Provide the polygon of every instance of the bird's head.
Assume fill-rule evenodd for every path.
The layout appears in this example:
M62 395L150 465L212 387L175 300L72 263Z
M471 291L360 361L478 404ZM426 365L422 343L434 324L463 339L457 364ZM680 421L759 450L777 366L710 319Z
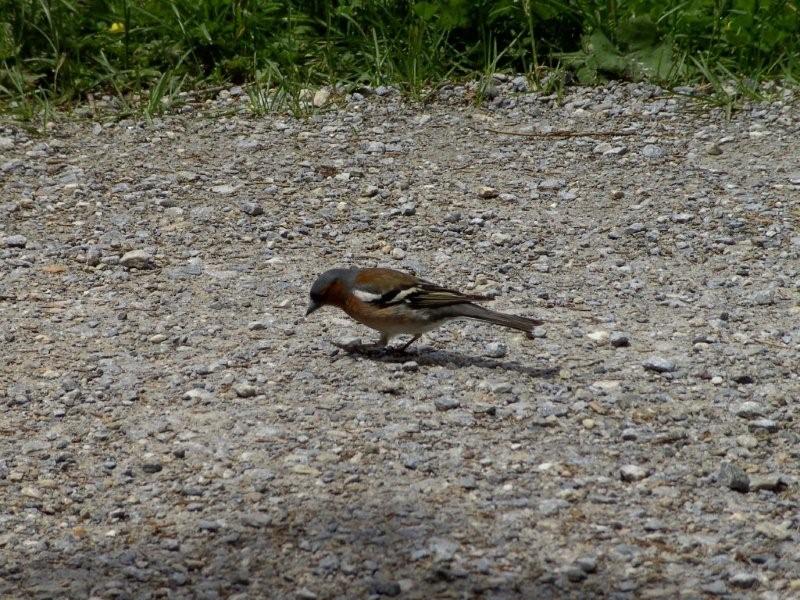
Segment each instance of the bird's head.
M347 292L352 286L355 270L349 269L336 268L326 271L317 278L313 284L310 291L310 301L305 315L308 316L325 305L331 304L335 304L342 294Z

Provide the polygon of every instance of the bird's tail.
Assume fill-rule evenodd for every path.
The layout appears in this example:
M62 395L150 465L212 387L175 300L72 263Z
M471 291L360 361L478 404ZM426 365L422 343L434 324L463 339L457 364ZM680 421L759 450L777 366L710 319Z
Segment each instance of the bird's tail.
M542 325L543 321L519 316L496 312L471 303L455 304L448 307L448 316L453 318L462 317L475 319L530 333L534 327Z

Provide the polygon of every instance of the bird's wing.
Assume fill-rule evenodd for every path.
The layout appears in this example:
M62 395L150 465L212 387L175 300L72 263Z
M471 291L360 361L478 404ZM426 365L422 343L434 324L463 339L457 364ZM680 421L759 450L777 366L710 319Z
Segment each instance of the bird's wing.
M354 294L363 301L383 307L401 304L406 304L414 308L432 308L477 301L487 301L493 298L486 296L464 294L392 269L365 269L355 277Z

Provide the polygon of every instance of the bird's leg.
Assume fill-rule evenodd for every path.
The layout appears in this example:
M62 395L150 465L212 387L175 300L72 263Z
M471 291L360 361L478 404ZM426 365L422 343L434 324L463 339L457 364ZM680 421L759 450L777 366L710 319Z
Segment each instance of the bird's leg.
M414 335L410 341L409 341L400 348L400 352L405 352L408 348L411 345L417 340L420 338L420 335Z
M378 347L384 347L388 345L389 337L386 333L381 333L379 339L376 343L375 345Z

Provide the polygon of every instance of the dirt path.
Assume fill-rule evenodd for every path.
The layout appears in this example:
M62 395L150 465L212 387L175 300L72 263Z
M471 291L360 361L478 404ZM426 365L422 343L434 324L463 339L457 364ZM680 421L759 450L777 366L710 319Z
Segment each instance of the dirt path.
M479 109L462 100L468 89L448 86L430 107L405 106L396 94L355 98L302 122L286 116L250 117L238 91L149 125L128 120L102 127L89 121L59 125L43 138L0 126L0 399L4 406L0 442L0 596L47 598L355 598L399 595L404 598L791 598L800 596L800 414L800 112L790 96L740 111L731 118L643 85L574 90L562 101L512 92L508 81L491 104ZM374 337L330 308L303 319L310 283L326 268L355 264L401 267L443 284L499 295L494 307L548 320L534 340L477 323L452 324L423 338L408 356L342 353L331 343L349 336ZM619 131L634 135L594 139L509 136L489 131ZM244 108L213 120L204 113Z

